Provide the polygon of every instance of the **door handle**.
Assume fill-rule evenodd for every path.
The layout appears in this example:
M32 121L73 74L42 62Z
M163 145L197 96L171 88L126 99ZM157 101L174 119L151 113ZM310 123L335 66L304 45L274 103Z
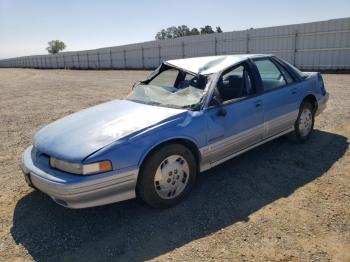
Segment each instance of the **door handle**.
M253 103L255 103L255 107L261 107L262 105L262 101L260 100L258 100Z
M291 90L292 95L293 94L297 94L297 90L298 89L294 88L292 89Z

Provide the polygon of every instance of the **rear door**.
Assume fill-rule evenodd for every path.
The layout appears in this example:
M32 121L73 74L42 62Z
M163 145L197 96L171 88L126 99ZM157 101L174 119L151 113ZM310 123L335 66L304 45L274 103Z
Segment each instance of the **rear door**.
M264 105L264 115L265 129L263 138L265 139L283 132L292 128L297 117L299 105L299 97L298 82L289 74L287 70L271 58L266 57L264 58L253 59L261 80L263 90L263 94L261 95L261 99Z

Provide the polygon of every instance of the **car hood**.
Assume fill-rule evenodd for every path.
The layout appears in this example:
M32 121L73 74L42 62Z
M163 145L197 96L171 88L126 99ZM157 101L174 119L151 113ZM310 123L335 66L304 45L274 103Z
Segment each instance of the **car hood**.
M181 114L184 110L147 105L126 100L115 100L110 102L104 103L81 111L65 117L54 122L40 129L34 136L34 146L41 152L54 157L68 161L79 162L91 154L115 141L119 140L136 132L157 124L171 117Z

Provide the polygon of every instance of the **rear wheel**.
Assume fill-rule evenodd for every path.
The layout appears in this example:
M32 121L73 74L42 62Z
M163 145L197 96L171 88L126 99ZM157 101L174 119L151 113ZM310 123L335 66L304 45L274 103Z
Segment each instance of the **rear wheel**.
M186 147L180 144L170 144L164 146L153 152L147 157L142 165L140 172L136 190L139 197L148 204L156 208L174 205L180 202L191 190L195 182L197 170L196 169L196 161L191 151Z
M298 117L294 125L294 131L290 134L290 138L291 138L295 141L301 143L309 139L310 136L313 130L314 124L314 108L311 103L307 102L303 102L300 108L299 112Z

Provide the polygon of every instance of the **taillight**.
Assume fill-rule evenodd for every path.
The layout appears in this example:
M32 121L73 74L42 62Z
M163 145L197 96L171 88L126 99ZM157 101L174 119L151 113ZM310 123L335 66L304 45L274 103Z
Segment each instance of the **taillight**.
M326 91L323 79L320 73L318 75L318 84L322 94L324 96L326 95Z

